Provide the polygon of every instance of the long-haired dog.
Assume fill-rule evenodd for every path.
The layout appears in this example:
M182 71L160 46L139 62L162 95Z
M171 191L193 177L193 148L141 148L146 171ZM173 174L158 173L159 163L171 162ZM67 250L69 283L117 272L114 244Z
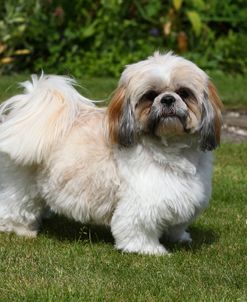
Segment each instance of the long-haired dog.
M124 251L148 254L164 254L168 251L158 240L164 235L174 241L190 241L191 237L185 230L207 205L211 195L212 151L220 142L221 116L221 103L213 85L206 74L192 62L170 53L164 55L157 53L146 60L127 66L123 73L108 108L97 108L91 100L80 95L73 86L75 81L67 77L43 75L39 78L33 76L32 81L21 84L26 89L22 94L12 97L0 106L0 231L11 232L26 236L36 236L44 209L48 205L52 210L84 223L104 224L109 225L115 240L115 247Z

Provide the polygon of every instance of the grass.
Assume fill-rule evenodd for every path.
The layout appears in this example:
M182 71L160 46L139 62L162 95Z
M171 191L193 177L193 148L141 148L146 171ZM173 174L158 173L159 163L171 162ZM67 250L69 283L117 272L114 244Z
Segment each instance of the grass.
M243 109L247 110L247 77L242 76L238 75L234 76L220 73L211 73L210 76L212 80L215 84L218 90L223 102L225 107L231 109Z
M247 109L247 77L237 76L228 75L220 73L211 73L210 76L218 89L221 97L226 108L231 109ZM85 76L78 80L81 87L78 87L79 91L84 95L93 99L103 100L107 100L109 97L111 92L115 89L117 84L117 80L112 78L89 78ZM18 83L29 79L29 75L25 75L21 75L11 76L1 76L0 83L0 101L6 99L16 93L20 92L20 89L18 87Z
M166 245L171 252L171 256L156 257L131 254L123 254L113 249L113 239L108 229L94 226L85 226L65 218L55 216L44 221L42 229L36 239L27 239L18 237L12 234L0 234L0 302L15 301L34 301L38 302L53 301L139 301L174 301L178 302L195 301L241 301L247 301L247 276L246 271L247 251L247 203L246 190L247 176L246 172L247 160L247 144L224 144L216 152L213 195L210 206L204 214L189 228L194 242L190 246L171 244ZM92 96L87 92L90 97L106 99L117 83L114 79L90 79L84 78L79 81L85 87L94 92ZM2 77L0 81L0 99L4 99L16 92L15 82L22 81L28 77L24 75L13 77ZM234 97L236 101L241 98L241 107L246 103L246 96L241 90L246 91L241 78L239 87L237 82L222 82L222 88L227 87L225 91L230 107L232 102L231 91L241 93Z

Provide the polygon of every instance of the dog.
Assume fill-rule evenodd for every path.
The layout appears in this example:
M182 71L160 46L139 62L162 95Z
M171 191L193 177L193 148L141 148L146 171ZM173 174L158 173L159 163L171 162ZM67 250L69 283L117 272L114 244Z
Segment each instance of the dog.
M220 144L221 118L222 104L215 88L207 74L193 63L171 52L164 54L157 52L147 59L127 66L123 72L107 108L100 108L92 101L80 95L74 87L76 83L71 78L53 75L32 76L32 81L22 83L24 92L11 98L3 103L0 108L1 121L0 126L0 232L14 232L19 235L36 237L45 208L48 206L55 212L84 223L109 225L115 241L115 247L125 252L155 255L168 254L167 248L159 242L161 237L166 236L170 241L191 242L191 235L185 230L207 206L211 195L212 161L212 151Z

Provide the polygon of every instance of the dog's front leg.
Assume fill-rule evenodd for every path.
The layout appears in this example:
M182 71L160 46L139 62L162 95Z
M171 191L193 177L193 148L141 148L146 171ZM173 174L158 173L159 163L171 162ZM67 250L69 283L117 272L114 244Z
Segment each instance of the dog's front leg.
M111 230L115 240L115 244L116 248L121 250L125 252L131 252L143 254L158 255L166 254L168 253L164 246L160 244L159 239L161 235L161 231L158 224L158 216L157 207L152 207L152 205L144 204L141 200L137 198L136 200L121 200L118 205L113 215L111 223Z

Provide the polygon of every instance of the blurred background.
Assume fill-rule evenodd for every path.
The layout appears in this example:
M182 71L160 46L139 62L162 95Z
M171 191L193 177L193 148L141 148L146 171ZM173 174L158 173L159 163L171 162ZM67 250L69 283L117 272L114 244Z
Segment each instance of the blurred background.
M95 98L106 98L116 85L117 80L125 65L143 59L152 54L155 50L166 51L171 50L193 61L210 74L217 86L227 106L238 108L247 107L246 88L247 84L245 75L247 71L247 9L246 0L133 0L27 0L0 0L0 62L1 86L0 98L3 99L13 91L7 89L10 82L21 80L31 73L40 73L42 69L46 73L66 74L77 78L82 85L87 88L86 94Z
M94 0L0 0L0 55L1 73L20 72L20 71L37 72L43 69L47 72L68 73L78 76L85 73L90 75L118 77L124 65L142 59L151 54L155 50L172 50L194 61L204 69L243 74L247 71L246 49L247 41L246 29L247 25L247 6L245 0L226 0L222 1L210 0L133 0Z

